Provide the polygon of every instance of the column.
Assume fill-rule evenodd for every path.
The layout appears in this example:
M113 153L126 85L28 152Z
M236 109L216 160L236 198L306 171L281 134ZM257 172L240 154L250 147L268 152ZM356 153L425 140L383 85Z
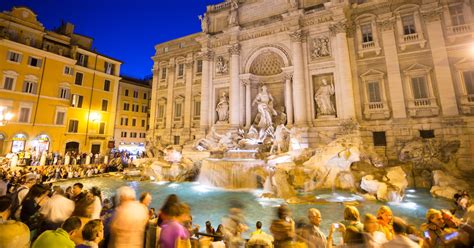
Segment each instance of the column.
M251 114L251 83L250 79L248 79L244 81L245 87L245 96L246 94L245 101L246 99L245 106L245 125L248 129L250 127L252 123Z
M434 70L436 78L437 86L440 98L440 104L444 116L453 116L459 114L451 71L450 68L448 55L446 50L446 46L443 33L443 28L441 22L441 12L433 9L432 11L424 12L422 14L426 24L427 32L434 64Z
M385 62L387 70L388 86L388 92L390 96L391 107L392 107L393 118L407 118L406 109L404 93L402 83L401 73L397 49L397 44L395 38L394 29L393 27L396 21L393 17L388 19L382 19L379 24L381 32L382 30L383 49L385 53Z
M293 103L295 112L294 113L294 121L295 125L300 126L306 126L308 122L307 119L307 110L306 101L305 94L306 96L305 84L304 69L303 58L302 41L304 37L303 31L299 30L290 34L291 42L291 48L293 56L294 71L293 78Z
M229 110L230 112L229 119L229 124L233 127L238 127L240 122L240 102L239 104L240 96L240 80L239 76L240 58L240 48L239 44L234 44L229 48L229 52L231 56L230 61L230 87L229 92L230 90L229 97L230 106Z
M288 72L289 73L285 73L285 106L287 117L287 125L293 125L293 104L292 91L292 87L291 82L293 75L292 73Z
M200 126L202 130L205 130L210 126L208 125L209 121L209 91L210 85L209 87L210 81L210 62L213 58L213 53L210 51L206 51L202 52L202 60L201 93L201 99L200 122Z
M333 24L330 27L331 33L335 36L336 44L336 49L332 49L335 51L335 60L337 76L336 86L336 98L340 96L340 100L337 101L343 106L337 106L337 115L343 119L354 118L355 116L355 109L352 74L347 40L346 33L346 23L344 20ZM339 96L337 93L339 87Z
M169 63L168 70L167 68L168 74L168 81L167 98L166 111L165 120L166 118L165 128L170 130L172 129L173 113L174 102L173 95L174 86L175 74L175 60L176 59L172 58ZM171 130L170 132L171 135ZM171 136L170 139L171 141Z
M152 131L147 135L151 135L153 134L156 127L155 121L156 119L157 111L158 91L159 71L160 69L156 64L153 70L153 75L151 93L150 113L149 124L150 127L149 131ZM156 137L152 137L153 140Z
M239 90L240 94L240 98L239 103L240 103L239 110L240 121L239 122L239 126L244 126L245 124L245 112L244 110L246 106L245 105L245 100L246 94L245 89L245 85L242 80L239 84L240 85L240 89Z
M191 128L192 106L192 91L193 69L193 56L192 54L188 54L186 59L185 78L185 93L184 112L183 110L184 118L184 128L187 129Z

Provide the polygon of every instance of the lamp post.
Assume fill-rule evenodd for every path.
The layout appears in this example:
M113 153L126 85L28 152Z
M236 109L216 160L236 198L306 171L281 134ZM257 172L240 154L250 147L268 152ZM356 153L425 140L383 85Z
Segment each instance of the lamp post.
M14 116L13 113L9 112L6 107L0 106L0 126L5 126L13 117Z

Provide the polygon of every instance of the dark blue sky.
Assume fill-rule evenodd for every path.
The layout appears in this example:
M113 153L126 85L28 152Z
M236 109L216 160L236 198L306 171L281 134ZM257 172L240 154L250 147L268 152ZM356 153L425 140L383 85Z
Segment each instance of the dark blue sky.
M124 62L121 70L122 74L141 78L151 73L152 63L150 57L154 55L154 45L166 41L200 31L200 22L197 16L205 12L207 5L223 2L222 0L86 0L0 0L0 11L10 10L14 6L25 6L30 8L36 13L39 20L48 30L59 26L62 20L75 24L75 32L94 38L93 46L101 53L118 59Z

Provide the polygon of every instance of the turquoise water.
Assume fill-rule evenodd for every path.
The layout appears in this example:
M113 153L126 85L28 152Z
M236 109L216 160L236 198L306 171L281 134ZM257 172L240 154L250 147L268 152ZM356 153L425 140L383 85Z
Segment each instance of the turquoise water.
M264 230L268 230L271 221L276 215L276 208L284 202L279 199L262 199L257 197L262 194L262 190L232 191L204 186L196 182L179 183L128 181L113 177L97 177L95 178L73 180L57 183L63 187L71 186L76 182L84 183L84 189L89 189L93 186L99 187L106 198L112 196L117 188L124 185L132 186L139 194L146 191L151 192L153 198L152 207L159 210L168 194L177 194L181 200L187 203L191 206L194 223L201 226L201 231L205 231L205 223L208 219L216 229L222 218L227 212L230 201L237 200L245 205L244 213L251 231L255 229L255 221L262 221ZM452 206L451 202L438 198L434 198L425 190L408 190L405 199L402 203L387 204L392 208L394 215L404 218L411 224L418 226L424 221L427 208L448 209ZM336 202L316 204L289 205L293 212L293 218L297 220L306 217L307 209L314 207L320 210L322 214L322 229L326 234L331 223L338 222L343 219L344 204ZM363 201L357 206L362 216L366 213L375 214L382 203L370 201ZM333 193L326 191L318 191L311 194L318 195ZM338 196L351 197L350 193L338 192Z

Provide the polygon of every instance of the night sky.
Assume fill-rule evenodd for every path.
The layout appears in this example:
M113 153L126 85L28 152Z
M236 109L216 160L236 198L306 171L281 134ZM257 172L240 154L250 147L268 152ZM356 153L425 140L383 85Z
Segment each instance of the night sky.
M75 32L94 38L93 46L101 53L118 59L124 62L121 68L121 74L142 78L151 74L152 62L151 57L155 54L154 45L163 42L201 31L198 16L205 12L207 5L223 2L222 0L98 0L0 0L0 11L10 10L14 6L26 6L33 10L37 15L38 20L49 30L59 26L62 20L75 24Z

